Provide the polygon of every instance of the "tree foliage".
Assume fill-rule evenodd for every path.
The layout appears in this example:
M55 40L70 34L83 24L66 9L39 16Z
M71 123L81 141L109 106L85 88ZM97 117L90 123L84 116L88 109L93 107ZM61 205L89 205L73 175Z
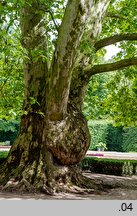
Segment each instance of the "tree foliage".
M116 66L115 70L124 67L123 63L129 65L136 64L136 42L137 38L136 29L136 1L130 0L132 1L112 1L109 7L103 22L102 32L94 45L96 51L95 53L93 47L89 39L90 29L88 25L80 45L80 52L79 57L86 68L89 68L89 66L94 59L95 66L92 67L91 72L89 70L89 75L105 72L105 70L111 71ZM22 47L20 42L19 15L20 8L24 5L24 1L2 1L0 5L1 11L0 15L1 17L1 30L0 34L1 42L0 67L1 71L0 89L1 99L0 117L8 119L13 118L17 115L22 114L21 110L23 97L23 59L27 57L27 53ZM136 125L136 77L136 68L126 69L122 72L117 72L115 77L112 75L98 75L91 78L85 101L84 111L86 109L86 115L95 118L104 118L104 114L108 114L114 118L117 124L130 125ZM38 55L33 52L33 57L41 55L43 59L46 58L50 64L55 47L56 39L58 35L58 30L62 20L66 2L59 0L54 2L48 1L40 1L43 5L41 10L45 12L46 16L45 24L47 33L48 43L48 50L44 54L42 50L37 51ZM120 50L115 57L111 59L110 65L103 65L106 62L104 58L105 52L105 48L103 47L117 43ZM126 61L116 65L114 65L114 61L118 61L125 58L130 58L129 63ZM101 67L100 63L102 63L102 67Z
M91 135L91 143L89 149L93 150L97 150L97 148L98 144L103 143L104 143L108 151L128 151L124 148L123 147L124 143L123 141L124 131L122 126L118 127L114 127L113 124L113 122L104 120L91 120L93 121L89 121L88 124ZM132 130L128 133L132 136L130 133L131 132L132 134ZM129 148L130 150L130 147Z
M119 125L120 124L124 126L137 126L137 115L136 111L137 107L137 94L136 90L137 86L136 84L137 78L137 73L135 68L131 68L126 71L122 71L117 73L116 74L114 77L106 86L110 91L105 100L104 99L104 104L106 108L107 111L111 110L111 115L114 119L115 121L115 125Z
M20 32L19 28L18 11L18 4L15 0L15 2L9 1L1 1L0 6L0 39L1 43L0 54L0 69L1 73L0 80L0 118L5 118L7 119L16 118L17 114L19 114L19 111L22 105L23 93L23 55L24 53L20 43Z
M106 14L103 24L102 32L98 40L94 46L97 53L100 57L98 58L101 64L96 65L91 69L90 73L94 74L98 73L98 75L94 75L91 80L88 86L87 93L85 98L84 109L85 114L87 118L100 119L107 118L115 120L115 125L133 126L137 126L137 115L136 111L137 105L136 103L137 99L136 88L137 72L137 68L136 66L124 69L121 69L124 65L126 66L136 64L136 54L137 36L136 31L137 27L136 25L137 21L135 16L137 10L136 1L113 1L110 5ZM104 56L105 54L105 47L114 44L119 47L119 52L110 59L108 64ZM120 69L114 73L105 73L101 75L102 72L117 70ZM113 47L111 51L113 54ZM96 62L98 63L95 57Z

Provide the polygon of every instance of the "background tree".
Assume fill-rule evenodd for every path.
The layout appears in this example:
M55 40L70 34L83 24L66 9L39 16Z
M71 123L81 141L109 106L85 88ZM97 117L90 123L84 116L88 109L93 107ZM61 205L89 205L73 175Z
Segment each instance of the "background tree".
M7 1L1 4L3 11L6 15L5 21L9 19L7 11L11 10L12 14L16 14L20 21L20 39L22 47L24 66L24 93L23 108L19 135L14 144L5 163L1 168L1 183L5 189L13 188L23 190L41 190L50 193L64 189L64 184L71 188L72 183L82 186L96 187L94 182L90 183L75 170L75 166L82 160L89 146L90 138L86 120L82 112L83 101L86 87L91 77L96 74L120 69L137 64L137 57L126 58L115 62L98 64L97 58L99 50L108 45L125 40L136 40L136 34L127 33L121 35L120 31L117 35L108 36L103 39L101 38L102 22L108 22L105 17L109 5L114 8L123 1L99 0L95 1L85 0L69 0L64 6L63 1L58 1L29 0L27 1L21 1ZM61 24L57 25L57 19L61 20ZM51 27L51 21L54 26L54 28ZM59 16L61 10L63 15ZM56 41L51 40L52 36ZM53 17L55 12L56 18ZM118 5L122 8L124 6Z
M18 13L19 7L15 0L14 7L12 2L10 1L0 1L0 116L1 120L3 118L8 120L15 119L19 113L22 105L23 91L23 59L24 55L23 50L20 43L20 37L19 22L17 18L18 17Z

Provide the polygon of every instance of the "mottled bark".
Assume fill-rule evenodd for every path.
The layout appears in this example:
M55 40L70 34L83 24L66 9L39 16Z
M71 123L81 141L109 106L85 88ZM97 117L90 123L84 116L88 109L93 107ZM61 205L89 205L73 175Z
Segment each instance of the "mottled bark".
M90 72L90 76L89 73L86 71L89 71L89 68L92 68L92 62L94 59L94 54L93 54L93 58L90 57L90 61L89 63L89 58L86 54L86 51L84 54L78 53L78 61L77 61L73 70L70 88L69 98L69 102L79 110L82 110L84 96L85 94L86 88L92 74ZM104 17L108 7L110 0L101 0L103 1L98 0L96 1L94 1L90 10L90 19L86 22L88 23L87 28L85 31L86 39L93 49L93 53L94 53L96 52L95 47L96 41L100 34L102 30L102 21ZM88 69L86 69L87 67L88 65Z
M86 185L86 181L82 179L74 167L81 161L89 147L90 142L90 138L86 120L82 113L81 109L83 100L85 87L88 81L81 66L74 68L77 49L84 31L84 26L91 14L92 21L90 27L91 33L90 37L93 41L101 31L101 22L109 2L109 0L96 1L86 0L69 0L59 32L52 63L49 70L46 52L47 52L47 42L45 28L45 13L41 9L39 1L33 1L29 0L25 5L21 12L21 20L22 44L25 49L27 54L24 63L25 94L23 110L25 112L21 119L20 133L13 146L6 162L1 168L1 174L0 178L2 185L4 185L3 189L36 191L41 190L50 193L64 189L69 189L74 183L80 186L96 186L90 183ZM78 184L78 179L80 180Z
M88 79L87 75L84 71L83 65L78 64L80 65L78 66L74 69L72 78L71 82L69 98L69 103L73 105L78 111L79 109L79 112L82 112L83 101L84 99L86 89L88 81Z
M45 25L45 21L46 17L44 12L41 9L41 5L37 2L39 1L33 1L29 0L28 5L26 2L26 6L21 10L21 22L22 39L21 37L22 46L26 49L26 53L24 61L24 81L25 87L24 108L23 106L24 111L36 113L40 112L44 112L46 90L47 86L47 82L46 82L48 75L47 51L47 39Z
M53 121L49 120L48 123L48 128L47 132L44 132L44 136L46 135L45 139L48 144L47 148L51 151L55 158L57 158L60 163L66 165L71 165L78 164L84 157L90 143L90 138L89 131L88 129L86 120L82 113L72 105L68 105L68 113L64 119L60 121Z
M90 1L88 0L80 1L82 0L75 0L71 1L68 1L68 2L63 20L59 30L59 34L56 47L52 65L51 70L50 89L49 87L50 95L49 94L50 99L48 105L48 111L50 116L50 120L63 119L63 117L67 112L67 107L69 92L72 73L72 70L75 62L75 58L77 51L77 49L84 31L84 27L90 11L91 7Z

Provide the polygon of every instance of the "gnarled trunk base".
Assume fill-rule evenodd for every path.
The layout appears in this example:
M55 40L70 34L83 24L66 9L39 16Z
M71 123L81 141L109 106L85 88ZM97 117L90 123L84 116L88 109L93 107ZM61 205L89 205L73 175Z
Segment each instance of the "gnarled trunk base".
M16 140L10 151L9 155L5 163L1 165L0 174L0 181L2 190L34 192L43 192L48 194L52 194L63 191L66 192L80 192L85 191L86 188L90 189L90 191L101 189L101 187L96 183L83 176L77 166L84 156L89 146L90 140L89 132L87 126L86 122L83 115L77 111L71 111L63 120L57 121L45 120L42 116L33 114L22 117L21 127L19 136Z
M6 180L7 178L2 180L1 178L1 185L0 189L3 191L14 192L23 193L21 192L38 193L43 193L51 195L62 192L71 193L76 193L80 194L89 193L97 193L100 191L106 191L106 189L105 189L101 186L100 181L95 181L83 175L82 174L78 167L74 166L69 167L63 166L64 167L58 166L53 173L51 169L51 172L47 173L43 171L42 166L41 169L41 174L39 175L35 175L33 171L37 168L34 165L26 167L22 170L22 174L17 175L18 171L16 169L16 174L12 173L8 177L7 183Z

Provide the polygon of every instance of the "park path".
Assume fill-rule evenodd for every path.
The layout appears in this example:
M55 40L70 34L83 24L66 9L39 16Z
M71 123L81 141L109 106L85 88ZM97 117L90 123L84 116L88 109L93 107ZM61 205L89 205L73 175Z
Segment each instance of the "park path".
M86 156L90 156L94 157L93 156L101 158L107 158L120 159L124 159L137 160L137 153L133 152L134 153L123 152L107 151L92 151L88 150L86 154Z

